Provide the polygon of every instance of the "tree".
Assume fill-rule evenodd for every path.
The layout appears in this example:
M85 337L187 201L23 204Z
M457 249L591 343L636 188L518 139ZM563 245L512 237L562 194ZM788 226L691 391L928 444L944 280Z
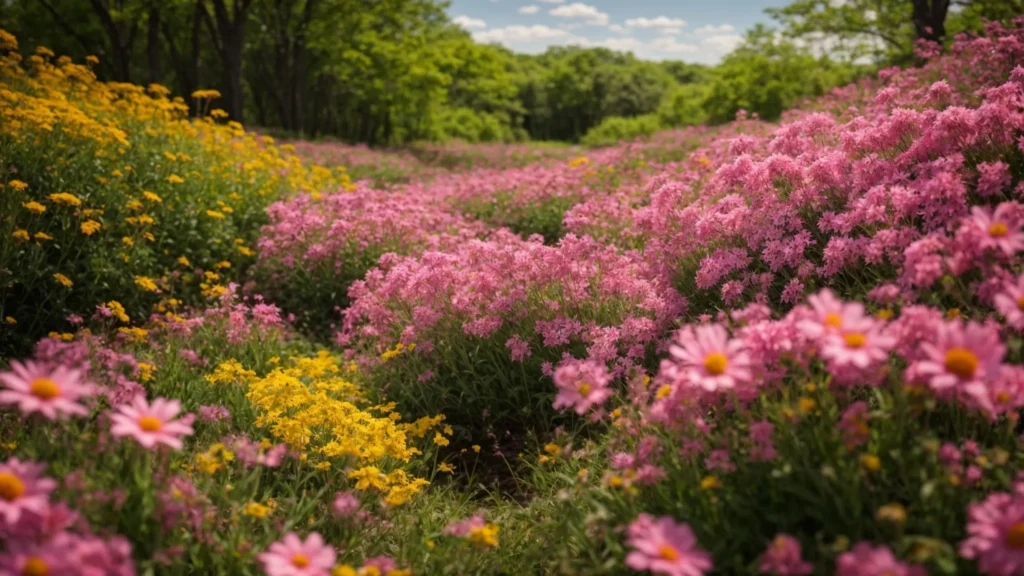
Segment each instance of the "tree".
M225 94L225 109L232 119L242 123L244 115L244 91L242 82L244 37L249 12L254 0L211 0L213 9L213 18L205 3L197 4L202 8L200 13L207 28L217 53L220 57L222 68L222 84Z

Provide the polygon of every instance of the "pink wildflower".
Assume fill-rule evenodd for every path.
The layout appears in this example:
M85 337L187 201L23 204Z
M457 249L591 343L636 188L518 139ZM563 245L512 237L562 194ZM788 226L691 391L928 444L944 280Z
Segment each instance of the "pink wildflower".
M68 558L67 545L73 545L72 537L66 534L62 534L58 537L43 543L22 543L17 546L11 547L8 552L0 555L0 575L7 576L32 576L36 575L47 576L70 576L76 573Z
M608 386L611 377L604 365L590 360L569 360L561 363L554 373L553 379L559 391L553 405L557 409L574 407L577 414L582 415L595 406L599 406L614 393Z
M45 512L49 504L49 495L56 487L56 482L50 478L40 477L46 465L29 462L21 462L16 458L12 458L0 465L0 514L8 525L18 522L24 512L41 515Z
M482 514L476 514L469 518L456 522L450 524L443 529L443 534L458 537L466 537L475 529L483 528L485 524Z
M267 576L327 576L336 560L336 553L334 549L324 544L322 537L317 533L310 534L304 541L294 532L288 532L282 540L271 544L269 550L258 555Z
M710 392L720 389L730 389L741 383L749 382L752 378L751 359L741 339L730 339L725 328L719 324L710 324L695 327L687 326L678 332L669 350L673 358L678 361L682 373L691 385L700 387Z
M883 331L883 324L866 316L842 318L843 327L825 337L821 344L821 355L834 368L854 367L861 370L865 370L886 362L889 352L895 345L897 340Z
M52 421L65 414L85 416L89 411L77 401L93 394L93 387L81 380L82 372L78 369L70 369L64 366L58 366L52 369L36 362L28 361L23 364L14 360L10 366L12 371L0 373L0 379L8 388L0 392L0 404L15 404L23 414L39 413Z
M635 549L627 555L625 562L628 567L638 571L645 571L672 576L700 576L713 568L710 555L697 547L697 542L692 530L688 524L678 524L670 517L663 517L656 520L648 514L642 514L628 526L628 544Z
M986 382L1000 376L1001 362L1006 348L1000 340L998 333L993 327L973 322L950 321L937 325L937 336L934 342L925 341L920 345L925 357L908 368L908 377L912 380L922 377L934 390L941 391L958 387L970 394L976 388L983 390Z
M1019 204L1007 202L1000 204L993 213L987 207L975 206L971 209L972 216L967 222L977 230L978 247L982 249L993 248L1001 251L1008 256L1012 256L1017 252L1024 249L1024 234L1021 230L1021 224L1014 215L1019 208Z
M786 534L778 534L774 539L762 556L759 571L763 573L779 576L798 576L812 573L813 565L802 560L801 546L798 540Z
M830 290L825 289L820 292L809 297L808 301L813 311L812 317L799 322L798 327L808 338L817 339L828 334L838 333L842 331L863 329L865 314L863 305L858 302L844 302L836 297Z
M174 399L170 400L162 398L155 399L151 406L143 397L138 396L128 403L121 405L111 416L112 425L111 432L115 437L132 437L145 448L152 449L158 444L164 444L178 451L184 446L180 437L193 434L193 427L184 419L174 420L181 410L180 402Z
M906 564L898 560L887 546L873 547L869 542L859 542L851 550L839 556L836 565L835 576L927 576L927 572L923 568Z
M960 545L959 550L961 557L978 560L978 569L981 573L993 576L1012 576L1024 572L1024 498L1004 493L995 493L990 495L982 502L969 505L966 531L968 536Z
M352 516L360 509L360 502L356 496L351 492L338 492L332 505L334 513L337 517L347 518Z
M1019 331L1024 330L1024 275L1020 275L1017 279L1015 283L1007 281L1004 285L1004 291L995 295L994 302L996 310L1005 318L1008 325Z
M843 436L843 441L847 449L851 449L867 441L869 437L870 433L867 422L869 416L867 403L863 401L859 401L850 405L844 412L840 420L838 427L842 432Z

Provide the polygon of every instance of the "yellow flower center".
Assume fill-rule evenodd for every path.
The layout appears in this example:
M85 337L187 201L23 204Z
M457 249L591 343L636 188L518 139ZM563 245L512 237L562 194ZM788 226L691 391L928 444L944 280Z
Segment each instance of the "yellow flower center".
M847 346L847 347L857 349L862 348L866 343L866 336L862 333L854 332L844 335L844 340Z
M828 327L837 329L842 327L842 320L840 316L834 313L829 313L824 317L823 324Z
M965 380L969 379L973 377L977 368L978 362L977 356L970 350L963 348L951 348L946 353L944 366L946 370Z
M42 399L51 399L59 396L60 391L58 385L52 380L48 378L37 378L31 382L30 388L30 392L35 396Z
M1024 311L1024 297L1021 297L1017 299L1017 305L1020 310Z
M2 472L0 475L0 498L8 502L13 501L20 497L24 494L25 490L24 484L20 478L12 473Z
M578 393L582 396L587 396L591 390L591 386L585 382L580 382L577 387Z
M1008 232L1008 228L1006 224L999 222L997 222L990 225L988 229L988 233L993 237L1002 237L1006 236Z
M709 374L717 376L722 374L726 371L728 364L728 359L723 353L712 353L705 357L704 362L704 367Z
M49 572L46 563L41 558L33 556L28 558L25 562L22 571L22 576L47 576Z
M144 416L138 419L138 423L141 429L146 432L158 432L162 427L162 422L158 418L151 416Z
M310 562L307 556L301 553L297 553L292 556L292 562L293 566L300 568L304 568L308 566Z
M1024 550L1024 522L1017 522L1008 529L1005 536L1005 543L1007 547L1016 550Z
M667 544L663 544L659 549L659 558L669 561L675 561L679 559L680 555L676 548Z

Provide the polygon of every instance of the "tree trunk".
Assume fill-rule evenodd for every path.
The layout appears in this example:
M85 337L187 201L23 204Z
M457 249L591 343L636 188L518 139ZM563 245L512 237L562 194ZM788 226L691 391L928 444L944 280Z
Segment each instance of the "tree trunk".
M913 0L913 20L917 38L941 43L945 36L945 21L951 0Z
M111 47L111 51L114 68L114 80L121 82L131 82L131 69L130 64L132 48L134 42L137 25L133 22L126 33L121 30L110 12L101 0L90 0L92 7L99 18L104 29L107 34Z
M209 15L204 8L203 13L212 37L221 58L225 109L233 121L243 122L244 106L244 93L242 69L243 65L244 32L251 0L234 0L230 12L224 0L213 0L215 25L210 22Z
M159 4L154 4L150 9L148 17L147 44L147 57L148 61L149 83L154 84L159 83L161 79L160 66L160 48L159 44L160 24L160 9Z

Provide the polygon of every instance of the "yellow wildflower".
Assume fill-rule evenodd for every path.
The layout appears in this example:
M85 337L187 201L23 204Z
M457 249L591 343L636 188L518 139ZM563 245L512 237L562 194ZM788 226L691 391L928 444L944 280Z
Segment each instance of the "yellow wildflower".
M6 316L5 318L5 322L10 325L14 325L18 323L17 322L16 319L10 316Z
M19 229L12 233L14 238L19 240L26 241L30 240L30 236L27 230Z
M248 502L243 509L243 514L250 517L259 518L265 518L272 511L269 507L256 502Z
M185 181L182 177L175 174L171 174L167 179L168 183L173 184L181 184Z
M492 548L498 546L498 541L497 536L500 528L494 524L486 524L485 526L472 528L468 537L470 541L479 546Z
M158 203L162 203L162 200L160 196L153 192L144 190L142 193L144 197L148 200L152 202Z
M436 432L433 440L434 444L442 447L449 445L449 440L443 436L440 432Z
M122 304L117 301L111 301L107 303L107 307L113 314L116 318L122 322L128 323L130 320L129 316L126 313L125 309Z
M82 233L87 234L85 235L90 236L96 232L101 229L102 225L100 223L93 220L87 220L81 224L80 228Z
M55 193L49 195L49 199L56 204L77 207L81 205L82 201L77 197L69 193Z
M124 236L126 237L122 237L122 242L127 246L134 246L134 240L130 237Z
M224 214L221 212L213 210L207 210L206 212L207 216L215 219L222 220L226 218Z
M40 241L53 240L53 237L43 232L36 232L33 236L34 239Z
M454 472L454 467L447 463L442 463L438 465L438 470L441 472L448 473L450 474Z
M73 281L66 276L57 272L53 277L58 283L65 287L69 288L73 286Z
M134 280L136 285L146 291L151 292L155 292L158 288L155 282L150 278L143 276L136 276Z
M21 204L31 212L35 214L41 214L46 211L46 207L38 202L31 201Z
M25 182L15 179L7 183L9 187L16 191L22 191L28 188L28 186Z

